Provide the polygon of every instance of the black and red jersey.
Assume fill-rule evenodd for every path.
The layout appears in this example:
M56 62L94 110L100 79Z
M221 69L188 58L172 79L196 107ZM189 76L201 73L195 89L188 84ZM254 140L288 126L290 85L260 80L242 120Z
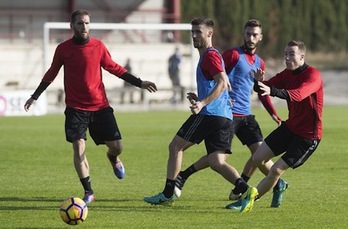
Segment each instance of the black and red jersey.
M279 89L285 89L289 95L287 102L289 113L288 119L285 122L286 126L294 133L304 138L313 140L322 138L322 117L323 101L324 97L323 92L323 81L320 72L313 67L309 66L302 71L298 72L286 69L276 75L264 83L269 86L273 86Z
M120 76L126 72L127 70L113 61L110 54L102 41L91 37L86 44L76 44L70 39L58 45L55 52L51 66L42 79L43 82L52 82L56 77L61 67L64 65L64 87L66 95L66 103L67 107L83 110L94 111L110 106L106 96L104 85L102 79L102 68L114 75Z

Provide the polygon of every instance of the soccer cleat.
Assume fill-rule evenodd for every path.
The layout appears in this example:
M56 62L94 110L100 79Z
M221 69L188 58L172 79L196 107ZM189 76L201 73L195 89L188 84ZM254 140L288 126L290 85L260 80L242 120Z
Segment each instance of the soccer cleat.
M184 179L180 176L180 172L179 174L176 178L175 183L174 192L175 196L180 197L181 195L182 189L186 181L186 179Z
M153 205L157 205L172 206L174 201L174 195L171 197L170 198L166 198L163 193L160 193L156 195L151 197L144 197L144 201Z
M272 207L276 208L280 206L282 202L284 192L285 192L288 187L288 183L282 179L279 179L279 184L273 188L273 195L272 199L271 206Z
M243 194L241 199L242 203L240 211L240 213L244 213L249 212L252 210L254 203L255 199L258 195L258 192L256 188L254 187L249 187L247 191Z
M228 209L240 211L242 207L242 200L240 199L226 206L226 209Z
M84 198L83 196L83 201L87 204L92 203L90 202L94 202L95 199L94 194L85 193Z
M119 160L116 159L118 158L114 156L109 154L108 152L107 155L107 156L110 162L112 167L113 167L114 173L118 179L123 179L125 176L125 169L122 162Z

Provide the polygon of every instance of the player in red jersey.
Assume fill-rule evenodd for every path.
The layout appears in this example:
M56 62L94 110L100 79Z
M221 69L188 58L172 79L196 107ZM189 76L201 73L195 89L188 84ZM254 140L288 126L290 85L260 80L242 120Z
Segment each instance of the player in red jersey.
M282 155L274 164L271 168L267 176L255 187L250 187L247 195L243 199L242 212L246 212L250 211L253 205L255 197L260 198L270 190L277 182L285 171L289 168L295 169L304 164L317 148L322 138L322 126L323 90L323 81L320 72L315 68L305 63L306 45L301 41L293 41L288 43L285 49L284 56L286 69L276 75L267 81L263 81L264 77L264 70L258 69L255 73L255 81L254 90L262 93L262 95L269 95L278 97L287 101L288 109L288 119L270 134L265 139L253 156L253 160L261 170L265 164L272 158L276 156Z
M104 144L108 147L107 156L113 168L115 175L121 180L125 175L125 169L119 157L122 150L121 134L106 95L105 88L102 79L102 68L111 73L139 88L146 89L150 92L154 92L158 89L154 83L147 81L143 81L129 73L125 68L113 61L109 52L102 41L89 36L90 20L89 12L85 10L77 10L71 14L70 26L74 33L72 38L58 45L55 52L51 66L45 74L41 82L35 92L25 103L24 108L27 111L33 103L49 85L53 82L62 66L64 66L64 84L66 108L65 112L65 128L66 140L72 143L74 155L74 165L83 187L85 191L84 200L87 204L94 200L93 191L91 187L89 165L85 151L86 132L88 128L92 138L97 145Z

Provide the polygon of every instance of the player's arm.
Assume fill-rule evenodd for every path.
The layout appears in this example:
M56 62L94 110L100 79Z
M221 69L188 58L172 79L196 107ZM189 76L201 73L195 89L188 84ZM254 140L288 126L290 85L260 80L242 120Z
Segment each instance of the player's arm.
M215 87L213 89L208 96L199 101L191 102L192 105L190 107L192 113L194 114L198 114L204 106L205 106L211 102L219 97L223 91L228 89L228 78L225 72L220 72L213 77L216 83Z
M196 103L192 104L191 109L192 113L197 114L205 106L214 100L221 95L224 90L229 89L229 83L228 78L223 67L223 61L220 54L213 50L206 53L202 60L201 67L204 77L208 80L214 80L216 83L215 87L212 90L209 95L199 101L196 101Z
M255 79L254 84L254 91L260 94L263 96L269 95L275 97L279 97L277 98L288 100L290 97L286 89L279 89L273 86L269 86L266 84L267 82L256 81Z
M208 96L201 100L202 105L205 106L211 102L216 99L221 95L223 91L228 89L228 79L227 75L223 72L220 72L213 77L216 83L216 85Z
M58 74L59 71L63 63L62 59L60 57L60 49L60 45L56 48L52 63L50 67L45 74L37 88L31 96L26 102L24 106L25 111L28 111L31 106L40 96L47 88L53 81Z
M258 93L262 96L268 95L280 98L280 99L284 99L286 100L290 98L289 94L288 94L287 90L277 88L272 85L276 84L276 81L279 81L280 75L279 73L268 81L264 81L265 77L265 72L263 69L259 68L259 69L254 70L254 88L253 86L254 91Z
M143 89L147 89L150 92L156 92L157 90L157 86L153 83L149 81L143 81L139 78L138 78L131 74L127 72L126 72L119 77L120 78L131 84L135 86Z
M150 92L155 92L157 91L157 87L153 82L147 81L143 81L139 78L127 72L125 68L118 64L113 61L109 52L106 48L103 42L101 46L102 52L101 66L110 73L115 75L127 82L135 86L143 89L147 89Z
M48 82L42 81L41 82L35 91L31 96L26 102L24 106L25 111L28 111L31 106L39 97L46 89L51 83L52 82Z
M287 91L289 95L289 100L299 102L306 98L315 92L320 88L322 83L319 71L314 69L308 69L306 73L301 75L302 83L296 88L292 89L288 89Z
M259 94L258 92L258 97L261 102L274 121L279 125L281 124L281 119L278 115L275 108L274 107L271 101L270 96L266 95L267 96L261 96L260 92Z

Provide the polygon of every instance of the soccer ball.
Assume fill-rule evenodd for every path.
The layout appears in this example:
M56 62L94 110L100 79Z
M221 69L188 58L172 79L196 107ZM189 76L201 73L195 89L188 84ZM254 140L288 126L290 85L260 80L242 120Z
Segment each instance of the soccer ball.
M87 216L88 212L88 209L86 204L82 199L75 197L69 197L68 199L64 200L60 206L60 215L63 221L68 224L71 225L77 225L82 224L85 220Z

